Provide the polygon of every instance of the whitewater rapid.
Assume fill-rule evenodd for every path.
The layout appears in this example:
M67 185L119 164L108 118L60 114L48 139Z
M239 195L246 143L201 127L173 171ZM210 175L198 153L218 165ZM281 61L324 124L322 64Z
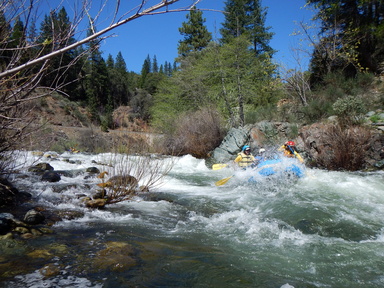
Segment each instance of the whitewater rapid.
M270 287L384 287L384 265L382 259L384 252L384 172L333 172L307 168L305 177L298 179L260 179L254 184L244 181L249 176L226 169L214 171L205 166L205 161L188 156L173 158L174 166L158 188L127 201L111 205L102 210L89 209L82 206L80 200L75 195L79 193L89 194L89 187L98 183L99 179L84 179L84 174L74 178L62 177L61 183L69 184L74 183L78 186L59 193L54 192L50 184L40 182L28 183L28 178L15 178L19 186L30 187L29 192L40 205L54 209L79 211L83 213L83 217L58 222L53 227L57 232L46 241L60 243L73 250L72 256L58 255L46 261L55 263L61 270L59 274L50 278L41 277L39 270L42 263L30 260L36 269L3 282L6 287ZM137 249L137 266L128 270L114 272L110 270L99 271L74 269L82 254L87 255L94 248L90 243L104 244L109 241L128 243ZM83 169L94 165L102 171L107 167L96 163L105 163L117 157L108 154L88 155L65 153L55 158L44 158L38 160L48 162L57 170ZM31 166L38 158L29 152L19 160ZM235 176L223 186L216 186L215 182L231 175ZM26 245L40 245L37 239ZM77 240L81 233L84 243ZM70 164L62 159L73 160Z

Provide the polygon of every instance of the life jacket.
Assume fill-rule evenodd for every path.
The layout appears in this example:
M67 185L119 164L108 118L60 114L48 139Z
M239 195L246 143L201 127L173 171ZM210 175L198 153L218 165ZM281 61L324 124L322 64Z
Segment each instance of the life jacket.
M247 167L252 164L255 160L254 156L252 155L246 155L245 153L241 152L239 154L238 152L238 157L241 156L241 160L237 161L239 167Z
M282 146L281 146L279 150L283 150L284 156L289 157L295 157L302 163L304 163L304 161L300 154L294 149L296 148L291 147L291 149L288 147L284 145Z
M290 150L284 149L284 156L289 157L295 157L295 153L294 155Z

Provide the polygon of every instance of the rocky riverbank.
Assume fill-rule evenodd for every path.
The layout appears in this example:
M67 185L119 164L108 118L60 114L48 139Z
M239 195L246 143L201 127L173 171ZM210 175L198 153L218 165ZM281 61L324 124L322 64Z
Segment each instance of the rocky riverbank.
M239 128L235 128L231 129L219 147L212 151L211 156L207 161L208 168L215 163L226 163L234 159L242 146L246 144L250 145L254 154L261 148L266 148L271 153L275 153L282 144L289 140L295 141L298 152L303 155L307 166L322 168L333 170L379 170L384 169L384 113L379 112L380 122L376 123L371 123L368 119L365 126L352 127L348 129L339 129L335 119L331 118L326 122L299 127L294 124L283 122L275 122L265 121ZM350 163L352 168L349 169L348 163L337 163L337 161L351 162L355 162L359 161L359 163ZM345 168L340 164L346 164ZM341 160L335 157L343 158Z

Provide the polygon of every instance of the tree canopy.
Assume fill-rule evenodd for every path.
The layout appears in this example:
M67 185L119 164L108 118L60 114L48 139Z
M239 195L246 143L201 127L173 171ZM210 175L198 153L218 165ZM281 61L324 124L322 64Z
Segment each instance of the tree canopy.
M316 75L317 79L323 79L326 74L332 71L342 70L347 75L352 76L361 71L366 71L376 73L380 72L381 66L384 60L384 1L347 0L335 1L337 0L308 0L308 3L314 6L318 12L315 18L321 21L321 42L316 45L311 63L311 69Z
M182 26L179 30L180 34L185 38L179 41L178 52L180 56L186 56L188 53L193 52L200 51L207 46L212 39L211 33L209 32L204 24L205 20L202 16L203 12L198 10L194 7L187 15L188 22L183 22Z

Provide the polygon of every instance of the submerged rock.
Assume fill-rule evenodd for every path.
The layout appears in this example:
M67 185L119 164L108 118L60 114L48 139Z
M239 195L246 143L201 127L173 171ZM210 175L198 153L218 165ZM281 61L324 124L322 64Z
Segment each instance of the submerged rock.
M61 177L59 173L52 171L45 171L41 178L42 181L51 182L59 182L61 179Z
M92 199L94 200L89 200L85 202L86 207L91 208L103 208L105 205L107 200L105 199Z
M33 209L31 210L29 210L24 217L23 221L28 224L33 225L40 224L45 221L45 216L41 213Z
M27 193L21 192L12 185L7 179L1 178L0 179L0 207L2 207L11 206L23 201L31 197L31 195Z
M99 270L123 271L127 271L131 267L136 266L136 260L132 256L134 253L133 247L127 243L123 242L106 242L106 248L98 252L93 262L94 267Z
M48 163L40 163L36 165L29 168L28 170L29 172L42 173L45 171L52 171L55 169Z

